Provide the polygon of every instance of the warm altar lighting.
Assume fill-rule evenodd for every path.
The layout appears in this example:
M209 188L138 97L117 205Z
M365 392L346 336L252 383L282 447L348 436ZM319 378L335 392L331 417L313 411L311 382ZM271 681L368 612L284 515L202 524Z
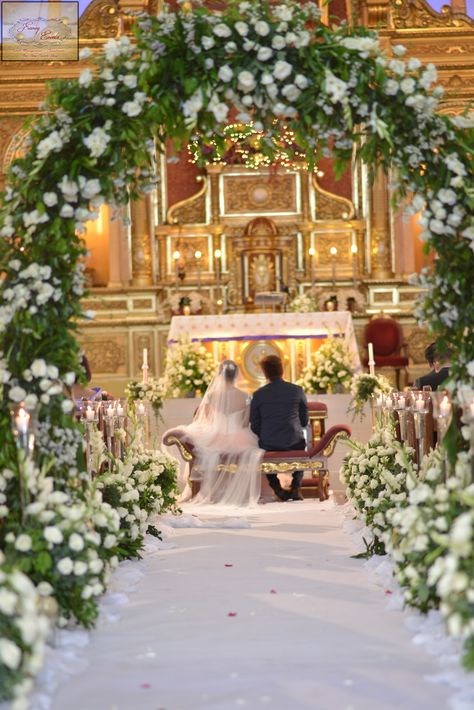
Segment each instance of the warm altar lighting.
M353 255L357 254L358 250L358 248L356 244L352 244L351 247L351 251Z
M222 254L220 249L216 249L214 253L214 255L216 259L220 259Z
M309 248L308 252L311 257L313 257L314 256L316 252L314 248L312 247L310 248Z
M175 261L179 260L180 256L180 252L176 250L176 251L173 252L173 258Z
M196 250L194 254L196 260L200 260L202 256L202 252L200 250Z
M334 246L333 245L330 249L330 252L331 256L335 257L337 254L337 248Z

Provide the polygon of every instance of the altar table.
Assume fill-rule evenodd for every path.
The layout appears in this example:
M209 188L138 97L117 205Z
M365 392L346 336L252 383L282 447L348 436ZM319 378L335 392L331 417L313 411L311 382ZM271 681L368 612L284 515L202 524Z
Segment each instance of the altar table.
M252 391L263 384L264 378L258 363L266 355L273 354L281 356L285 369L285 378L293 382L298 379L311 356L329 335L343 339L347 344L353 360L352 365L356 372L361 366L351 313L346 311L335 312L230 314L217 316L176 316L172 318L168 339L170 347L185 335L196 341L201 341L212 354L217 362L227 359L233 359L239 364L244 380L242 386Z

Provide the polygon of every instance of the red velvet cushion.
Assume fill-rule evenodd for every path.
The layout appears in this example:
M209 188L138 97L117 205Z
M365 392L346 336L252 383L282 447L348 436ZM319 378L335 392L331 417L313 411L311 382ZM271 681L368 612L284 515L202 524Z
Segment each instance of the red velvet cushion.
M321 402L314 401L310 401L309 403L308 401L308 411L310 412L314 412L323 413L327 414L327 405Z
M385 356L394 354L398 354L401 344L401 334L399 326L394 320L388 319L378 318L369 322L365 328L365 339L366 343L372 342L375 356L380 355Z

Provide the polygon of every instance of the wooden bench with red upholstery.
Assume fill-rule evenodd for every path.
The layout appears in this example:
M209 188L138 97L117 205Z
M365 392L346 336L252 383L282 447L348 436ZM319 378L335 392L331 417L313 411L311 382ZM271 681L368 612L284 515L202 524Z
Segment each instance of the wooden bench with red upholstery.
M351 435L351 429L345 425L337 425L324 432L324 420L327 416L327 408L325 404L309 401L308 406L311 426L311 416L318 421L321 428L322 436L316 440L313 433L307 450L279 451L266 451L261 462L261 474L274 473L278 474L283 473L290 474L296 470L303 470L310 473L310 477L304 477L301 486L302 494L309 498L311 493L316 494L320 500L326 500L329 496L329 475L327 459L333 452L338 441L347 440ZM194 460L194 448L191 442L186 440L184 431L178 427L169 431L163 441L166 446L176 445L183 459L190 464L190 480L194 496L198 489L192 477L192 467Z

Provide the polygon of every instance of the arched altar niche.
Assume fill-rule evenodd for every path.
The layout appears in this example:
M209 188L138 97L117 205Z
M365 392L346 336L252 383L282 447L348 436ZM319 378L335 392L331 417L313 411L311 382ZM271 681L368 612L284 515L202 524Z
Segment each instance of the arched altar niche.
M266 217L257 217L247 224L242 235L234 238L232 244L233 263L236 269L232 275L235 282L234 293L239 295L242 303L247 311L256 311L255 298L258 293L279 292L292 285L294 268L289 267L292 259L292 236L281 236L274 221Z

